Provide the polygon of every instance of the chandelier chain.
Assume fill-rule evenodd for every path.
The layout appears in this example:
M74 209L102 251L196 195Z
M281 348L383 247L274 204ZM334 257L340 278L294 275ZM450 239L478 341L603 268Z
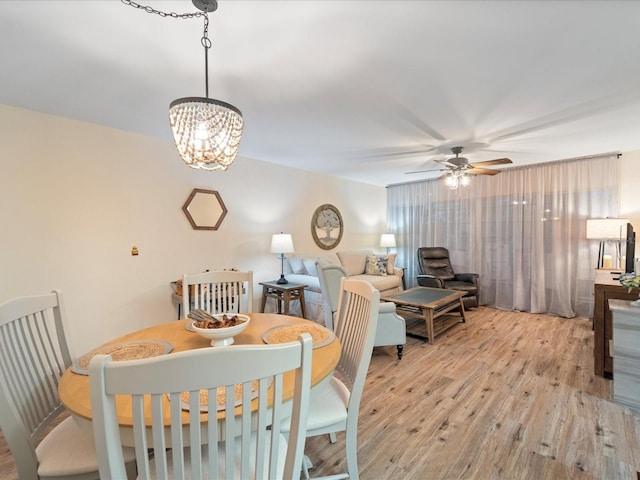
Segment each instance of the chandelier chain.
M206 11L204 12L200 12L203 14L204 18L204 22L203 37L201 38L201 42L202 46L206 49L211 48L212 44L212 43L208 36L209 26L209 20L207 12Z
M156 14L162 17L180 18L185 19L197 18L202 16L206 16L205 12L200 11L193 13L183 13L179 14L175 12L165 12L155 9L150 6L141 5L132 0L120 0L123 4L131 6L135 8L143 10L148 13Z

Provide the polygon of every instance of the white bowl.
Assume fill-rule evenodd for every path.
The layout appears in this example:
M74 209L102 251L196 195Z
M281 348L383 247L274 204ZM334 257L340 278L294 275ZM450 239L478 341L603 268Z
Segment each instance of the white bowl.
M199 328L195 326L196 321L192 321L190 324L191 330L203 337L211 340L211 346L219 346L230 345L234 343L234 336L242 332L248 325L250 321L250 317L242 314L227 313L225 314L213 314L213 318L220 318L224 315L228 315L226 317L237 316L240 320L244 320L240 324L228 327L214 328Z

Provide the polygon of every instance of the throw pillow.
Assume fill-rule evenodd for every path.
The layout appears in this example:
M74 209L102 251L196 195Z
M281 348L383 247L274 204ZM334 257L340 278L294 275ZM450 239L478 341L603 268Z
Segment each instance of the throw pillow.
M338 252L337 255L339 258L341 264L346 270L348 275L351 276L366 273L366 269L367 257L373 252L354 251L348 252Z
M318 276L316 265L317 258L306 258L302 260L307 274L316 277Z
M389 275L393 275L394 273L395 261L397 253L393 253L388 255L387 268L387 274Z
M303 262L301 258L294 256L292 256L288 258L288 259L290 267L291 267L292 273L297 274L304 274L305 272L305 268Z
M365 273L369 275L375 275L386 276L387 272L388 256L369 255L367 258L366 268Z

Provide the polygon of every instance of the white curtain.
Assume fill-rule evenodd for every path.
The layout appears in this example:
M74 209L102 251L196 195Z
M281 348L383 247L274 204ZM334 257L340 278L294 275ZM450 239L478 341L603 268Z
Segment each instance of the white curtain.
M586 219L600 217L616 217L618 206L618 158L614 156L547 163L525 167L507 169L495 176L473 176L468 187L450 190L441 179L388 186L388 231L395 233L398 246L397 265L406 267L407 287L415 286L418 272L416 252L421 246L440 246L448 248L455 273L471 272L480 274L480 303L503 309L552 314L567 317L592 315L594 270L597 262L598 242L586 239Z

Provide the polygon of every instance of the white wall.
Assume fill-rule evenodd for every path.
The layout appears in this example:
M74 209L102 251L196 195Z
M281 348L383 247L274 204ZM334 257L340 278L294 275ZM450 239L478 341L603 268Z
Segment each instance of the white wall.
M629 218L634 227L637 236L640 234L640 150L624 152L620 159L620 169L619 173L620 195L619 218Z
M296 252L322 251L312 241L310 223L313 211L324 202L336 205L344 219L344 235L336 251L375 247L386 226L386 189L239 157L227 172L202 172L184 166L170 142L67 119L0 105L0 272L0 303L18 296L43 293L59 288L64 292L73 348L80 354L116 336L154 324L174 320L178 315L171 301L170 282L182 277L183 272L193 273L211 269L234 268L254 270L255 297L261 293L256 283L279 277L280 265L276 255L268 253L272 233L292 233ZM218 190L229 212L217 231L194 231L180 209L194 187ZM138 246L139 256L131 256L131 247Z

